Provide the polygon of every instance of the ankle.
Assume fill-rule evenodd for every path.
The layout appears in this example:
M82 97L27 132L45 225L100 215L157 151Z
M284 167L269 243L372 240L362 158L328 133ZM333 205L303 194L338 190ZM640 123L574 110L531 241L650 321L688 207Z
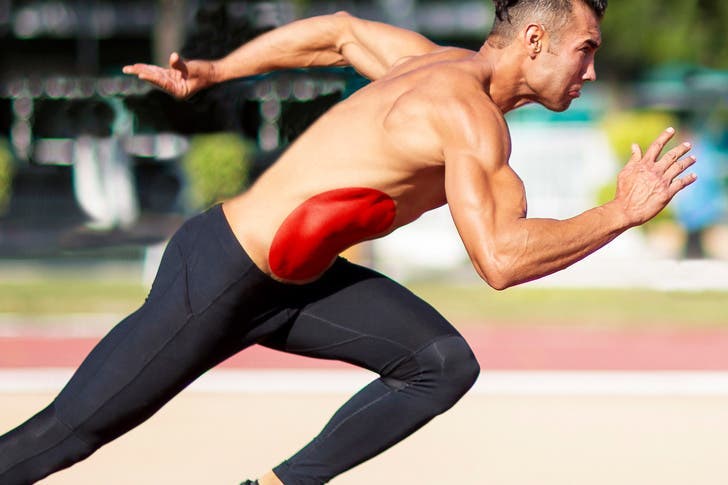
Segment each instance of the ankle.
M260 478L258 480L259 485L284 485L282 481L271 471L264 475Z

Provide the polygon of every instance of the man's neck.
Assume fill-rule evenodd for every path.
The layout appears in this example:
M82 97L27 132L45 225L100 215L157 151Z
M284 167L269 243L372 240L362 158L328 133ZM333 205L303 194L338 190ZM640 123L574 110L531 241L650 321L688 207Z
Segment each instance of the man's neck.
M521 56L515 55L508 47L499 49L492 46L487 41L474 56L473 61L479 63L483 70L483 88L503 114L533 102L532 94L526 84L522 73Z

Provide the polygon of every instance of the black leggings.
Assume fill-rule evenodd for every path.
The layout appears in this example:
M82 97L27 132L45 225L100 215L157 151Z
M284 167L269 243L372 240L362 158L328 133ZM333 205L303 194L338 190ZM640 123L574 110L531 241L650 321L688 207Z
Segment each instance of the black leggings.
M273 470L286 485L322 483L385 450L452 406L473 384L480 370L473 354L459 333L434 309L400 285L375 272L340 259L316 282L304 285L287 285L274 281L254 266L233 235L219 205L185 223L170 241L149 295L142 307L118 324L92 351L62 391L49 406L17 428L0 437L0 483L7 485L31 483L84 459L105 444L145 421L201 374L244 348L256 343L288 352L349 362L381 375L344 404L312 442Z

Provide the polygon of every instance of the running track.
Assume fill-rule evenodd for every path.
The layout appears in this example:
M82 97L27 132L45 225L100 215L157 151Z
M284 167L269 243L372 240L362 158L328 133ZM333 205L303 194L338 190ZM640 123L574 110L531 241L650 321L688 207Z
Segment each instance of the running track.
M473 348L483 370L558 371L598 370L611 371L647 371L672 370L719 371L728 370L728 331L699 329L691 330L645 330L593 329L558 327L496 327L466 326L460 329ZM17 335L13 336L0 336L0 368L72 368L77 366L101 336L70 337L54 335ZM221 363L220 368L245 369L335 369L350 368L346 364L294 356L255 346Z

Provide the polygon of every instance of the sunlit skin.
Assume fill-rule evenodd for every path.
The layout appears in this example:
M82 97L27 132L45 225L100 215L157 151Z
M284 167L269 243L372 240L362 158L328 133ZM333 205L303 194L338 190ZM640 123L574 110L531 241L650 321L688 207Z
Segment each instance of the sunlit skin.
M568 108L574 98L578 97L584 83L597 80L594 64L596 51L601 43L599 27L594 18L589 23L581 30L569 30L560 34L560 39L551 39L547 32L539 25L532 25L527 32L530 39L539 39L543 44L544 55L539 69L535 70L527 81L535 93L539 94L540 99L533 99L550 109L556 111L562 111Z
M270 269L270 248L284 221L304 202L327 191L363 186L388 194L397 208L390 227L370 237L380 237L418 218L423 213L447 203L476 272L493 288L502 289L561 270L597 250L629 228L644 223L662 210L674 195L696 179L684 171L696 161L687 155L690 144L680 144L661 155L666 144L674 135L674 129L665 130L645 152L633 145L631 160L619 174L615 199L567 220L527 218L524 185L508 164L512 144L503 114L534 101L558 112L568 108L586 82L595 80L594 56L602 41L598 20L589 8L575 1L572 16L560 32L551 32L539 22L526 23L514 41L499 50L487 41L478 51L438 46L416 33L340 13L297 21L268 33L244 45L223 59L186 61L173 53L167 68L138 64L123 69L182 98L221 81L285 68L350 65L373 82L327 112L305 131L249 190L225 203L223 209L236 237L260 269L275 278L297 284L316 279L316 275L300 280L279 277ZM282 483L270 472L260 482L265 485ZM317 237L327 238L325 227Z

